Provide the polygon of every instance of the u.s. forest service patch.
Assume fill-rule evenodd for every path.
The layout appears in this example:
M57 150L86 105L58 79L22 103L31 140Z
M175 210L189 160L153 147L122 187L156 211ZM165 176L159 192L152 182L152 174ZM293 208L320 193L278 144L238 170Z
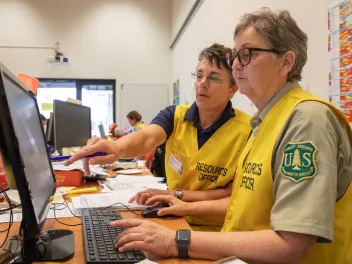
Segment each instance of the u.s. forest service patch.
M295 182L298 182L303 180L312 178L316 175L317 171L317 167L315 161L315 156L317 149L315 145L310 141L306 141L304 142L290 142L286 144L283 150L283 160L281 166L281 171L282 175L290 179Z

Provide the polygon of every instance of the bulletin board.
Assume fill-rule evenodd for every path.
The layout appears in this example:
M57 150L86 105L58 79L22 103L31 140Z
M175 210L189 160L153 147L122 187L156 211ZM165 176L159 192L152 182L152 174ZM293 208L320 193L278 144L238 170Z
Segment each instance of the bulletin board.
M329 98L330 102L344 113L351 125L352 123L352 0L345 0L337 2L329 7L328 14L328 27L329 31L328 40L329 62Z

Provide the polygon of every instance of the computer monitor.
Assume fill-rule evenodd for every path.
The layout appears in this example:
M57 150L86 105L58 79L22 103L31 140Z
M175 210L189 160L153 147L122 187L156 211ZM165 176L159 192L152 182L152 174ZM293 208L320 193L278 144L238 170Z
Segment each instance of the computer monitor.
M105 138L106 135L105 132L104 128L102 124L101 124L98 126L101 138Z
M47 121L46 136L46 141L50 146L55 147L54 142L54 116L53 112L50 113L50 117Z
M89 107L84 106L68 102L58 100L54 100L54 129L55 147L58 151L65 147L72 147L85 146L87 142L91 137L91 112Z
M51 205L50 198L55 192L56 188L56 183L52 168L49 159L43 130L36 101L34 97L25 89L16 77L12 74L0 63L0 146L5 172L9 183L14 181L18 190L22 206L22 221L21 225L23 237L23 247L15 252L17 263L22 262L31 263L35 261L63 260L68 259L73 255L74 244L73 243L73 232L66 230L59 230L41 232ZM60 247L60 243L67 244ZM44 240L51 243L43 243Z

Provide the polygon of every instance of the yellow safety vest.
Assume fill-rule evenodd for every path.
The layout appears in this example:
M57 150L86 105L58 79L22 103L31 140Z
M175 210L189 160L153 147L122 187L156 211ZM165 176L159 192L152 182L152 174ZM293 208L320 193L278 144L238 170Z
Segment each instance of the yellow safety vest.
M147 126L143 123L141 122L138 122L134 127L134 131L138 131L143 129Z
M348 124L348 122L342 113L327 102L313 96L299 88L296 88L287 93L269 112L260 126L256 137L251 136L240 158L236 173L236 177L230 202L222 232L247 231L252 231L270 229L270 215L274 202L272 195L273 182L272 167L272 153L277 139L284 125L295 106L304 101L312 100L321 102L329 106L336 116ZM351 223L352 215L352 188L350 185L345 194L336 204L335 209L334 232L334 239L332 243L316 243L304 263L311 264L342 264L352 263L352 227ZM254 184L254 188L243 188L249 186L241 186L244 177L247 177L244 182ZM250 165L251 169L247 170Z
M167 142L166 147L165 164L168 186L170 190L178 189L195 191L200 190L209 190L224 187L233 180L238 160L242 151L251 132L250 121L250 117L246 114L236 109L235 116L222 125L200 149L198 149L197 129L193 126L193 122L183 120L190 106L186 105L180 105L176 107L174 118L174 130ZM217 223L194 217L187 217L186 219L196 230L213 230L220 231L221 227L223 223Z

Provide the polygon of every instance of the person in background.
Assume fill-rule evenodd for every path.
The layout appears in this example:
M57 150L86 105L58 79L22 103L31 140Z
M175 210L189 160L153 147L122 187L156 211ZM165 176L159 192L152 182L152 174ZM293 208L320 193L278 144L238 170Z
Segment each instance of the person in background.
M352 133L350 125L343 113L329 103L303 90L298 83L302 77L302 71L307 59L307 36L298 26L287 10L275 13L268 9L263 9L258 12L244 15L234 31L234 49L228 56L239 91L247 96L255 105L259 111L251 120L253 132L239 160L236 171L236 180L233 185L232 197L213 201L186 203L169 196L163 198L155 196L147 202L166 201L175 205L164 209L160 214L168 213L180 215L207 215L209 219L225 219L222 232L200 232L180 230L176 231L168 229L153 222L139 219L130 219L113 222L111 226L129 228L116 238L115 247L122 251L130 249L138 249L167 257L173 256L210 259L218 259L230 256L234 256L248 263L259 263L352 264Z
M87 145L64 164L68 165L90 153L101 151L108 152L107 156L94 158L89 160L89 164L103 164L115 161L121 157L134 157L152 150L166 141L165 154L165 162L166 180L170 190L163 190L147 189L146 191L137 193L131 200L143 204L147 199L159 194L170 194L184 201L199 201L217 199L230 196L237 163L241 153L251 133L250 116L232 107L231 99L238 90L232 75L232 71L226 60L226 55L231 49L219 44L214 44L200 52L196 72L191 75L195 78L196 101L191 105L170 106L160 112L145 129L130 134L113 143L96 138L90 139ZM195 230L219 231L223 223L200 217L186 217L188 222ZM86 165L85 170L90 169ZM85 165L88 160L84 160Z
M42 114L40 114L40 118L44 131L45 132L46 132L47 120L47 118Z
M142 120L142 117L139 112L138 112L134 110L128 113L127 118L129 122L129 124L133 127L134 131L138 131L144 129L146 127Z

